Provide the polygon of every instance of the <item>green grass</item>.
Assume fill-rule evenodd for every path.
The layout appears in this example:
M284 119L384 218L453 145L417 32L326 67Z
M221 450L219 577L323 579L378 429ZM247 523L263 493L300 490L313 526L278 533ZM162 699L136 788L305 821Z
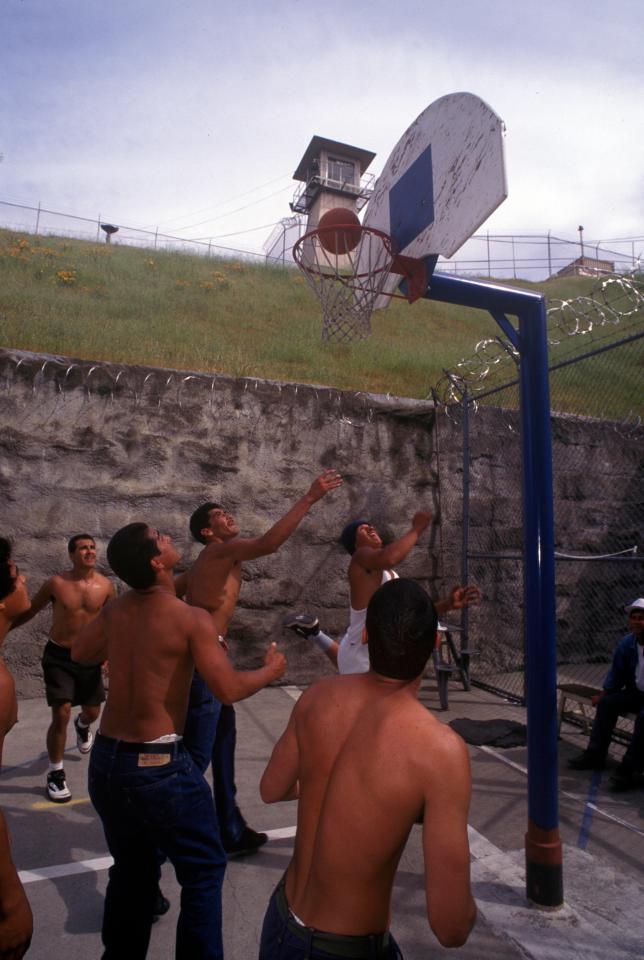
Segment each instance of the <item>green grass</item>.
M421 301L411 306L395 299L387 310L374 313L371 338L352 344L322 344L320 307L299 271L189 255L0 231L0 335L3 346L88 359L159 366L328 385L342 389L368 391L418 398L426 397L445 369L470 356L478 341L498 335L496 324L486 312ZM545 292L548 297L573 297L588 293L593 281L570 279L537 284L516 281L513 285ZM584 410L584 388L575 383L575 404Z

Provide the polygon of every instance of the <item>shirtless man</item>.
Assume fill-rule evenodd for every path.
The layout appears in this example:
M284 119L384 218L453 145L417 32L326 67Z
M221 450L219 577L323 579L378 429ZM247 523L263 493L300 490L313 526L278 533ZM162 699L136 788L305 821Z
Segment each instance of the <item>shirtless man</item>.
M11 856L10 838L3 813L0 810L0 960L20 960L29 948L33 931L33 920L31 908Z
M293 533L313 505L330 491L339 487L343 480L335 470L325 470L313 483L307 493L263 535L248 539L240 537L236 521L221 505L211 502L201 505L190 517L190 529L195 539L205 547L178 587L179 595L184 593L188 604L208 611L221 642L225 644L229 624L234 614L240 590L243 562L274 554ZM215 802L224 847L229 857L254 853L267 839L267 835L256 831L248 826L236 802L234 759L236 736L235 712L233 706L218 703L196 671L192 687L185 733L186 745L198 766L204 771L212 760Z
M27 611L30 606L25 577L19 573L18 569L11 556L11 543L5 538L0 536L0 651L6 636L17 617ZM17 704L14 680L0 653L0 770L2 766L2 757L4 738L17 721Z
M0 810L0 958L9 957L19 960L28 951L33 930L33 921L31 909L11 856L10 839L3 814ZM5 538L0 536L0 649L14 620L30 607L25 578L19 571L11 556L11 543ZM2 766L2 751L5 736L17 721L17 703L13 678L0 654L0 771Z
M367 673L326 678L312 685L298 700L285 731L275 747L260 784L261 797L268 803L299 798L293 859L267 907L258 958L265 960L328 956L400 958L399 949L389 931L392 886L399 860L413 825L421 819L428 923L443 946L460 946L466 941L477 914L470 887L470 862L467 825L471 786L468 752L462 740L417 702L421 676L433 648L437 621L435 609L424 591L414 581L398 579L381 586L370 600L366 620L371 668Z
M317 618L307 614L293 614L286 617L282 624L303 636L307 636L322 650L341 673L366 672L369 668L369 659L364 632L366 609L372 596L381 585L398 576L393 567L404 560L432 520L432 513L419 511L414 516L409 530L401 537L385 546L376 528L367 521L360 519L350 522L342 531L340 541L351 556L348 572L350 592L350 620L348 629L339 643L320 630ZM434 603L440 617L452 609L460 609L479 602L481 595L477 586L455 586L447 597Z
M132 523L118 531L109 542L107 554L111 569L133 589L107 605L72 641L72 658L82 662L110 662L110 690L89 764L89 793L104 826L107 844L114 859L106 893L102 934L105 960L142 960L147 954L157 888L159 848L171 861L182 889L181 906L177 929L176 957L180 960L221 960L223 954L221 919L221 892L226 859L221 843L210 789L185 748L182 736L194 666L224 704L245 698L284 674L285 658L270 644L261 669L241 672L234 670L220 644L209 614L177 599L172 572L179 555L169 537L143 523Z
M71 792L66 782L63 759L72 705L80 704L81 709L74 721L78 749L83 755L90 752L93 741L90 725L98 718L101 704L105 699L100 666L82 666L72 661L70 651L73 643L83 627L97 616L106 602L115 596L114 587L110 580L96 571L96 546L94 538L87 534L78 534L69 539L68 548L72 569L50 577L34 595L30 609L14 621L13 627L21 626L52 603L52 621L42 660L47 701L52 711L52 720L46 735L49 768L46 784L47 797L54 803L65 803L71 799Z

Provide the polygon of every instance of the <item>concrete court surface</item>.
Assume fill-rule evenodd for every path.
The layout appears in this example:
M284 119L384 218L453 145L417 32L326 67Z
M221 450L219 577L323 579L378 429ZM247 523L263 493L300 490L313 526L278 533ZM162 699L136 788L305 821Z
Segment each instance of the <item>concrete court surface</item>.
M525 749L471 748L474 791L470 817L473 886L480 917L466 945L458 950L446 950L437 943L426 922L420 827L414 827L400 865L394 891L392 928L407 960L431 960L449 954L473 960L491 955L497 960L533 957L542 960L633 960L643 954L644 918L641 908L644 892L644 789L615 797L604 786L608 776L568 771L564 760L584 746L584 738L566 723L560 747L560 806L566 904L560 911L541 911L526 903L522 845L527 821ZM29 960L48 960L53 950L69 960L84 960L101 956L100 925L109 860L100 824L86 795L87 759L78 753L71 727L64 767L74 796L71 804L55 805L46 800L43 788L47 766L43 739L50 715L44 700L28 700L19 704L20 721L5 741L5 766L0 778L0 800L12 836L14 857L34 911L35 931ZM263 806L257 791L258 781L274 742L284 726L299 690L275 686L238 705L237 783L240 805L253 828L267 830L272 838L259 854L229 863L224 888L224 931L227 960L254 960L262 918L271 891L290 859L295 811L292 803ZM526 719L524 710L481 691L464 692L455 682L450 686L450 710L440 713L435 684L426 681L420 699L445 722L455 717ZM170 867L165 866L162 887L172 902L172 910L155 924L148 957L166 960L174 957L174 939L179 892Z

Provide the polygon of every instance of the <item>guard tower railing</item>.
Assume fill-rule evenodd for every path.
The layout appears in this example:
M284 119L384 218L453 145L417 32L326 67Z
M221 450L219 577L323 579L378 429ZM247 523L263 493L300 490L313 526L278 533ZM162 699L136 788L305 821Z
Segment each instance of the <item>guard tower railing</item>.
M317 173L310 176L308 180L299 185L290 204L291 210L295 213L307 214L317 195L322 190L350 196L355 203L357 211L361 210L373 194L375 179L374 175L370 173L365 173L357 184L347 180L337 180Z

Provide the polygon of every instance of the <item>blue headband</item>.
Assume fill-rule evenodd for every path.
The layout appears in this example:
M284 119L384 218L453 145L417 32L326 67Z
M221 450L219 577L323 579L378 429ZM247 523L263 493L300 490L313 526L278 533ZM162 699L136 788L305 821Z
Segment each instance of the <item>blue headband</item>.
M369 521L362 519L353 521L345 526L340 536L340 542L344 547L348 553L353 554L356 548L356 536L358 528L369 523Z

